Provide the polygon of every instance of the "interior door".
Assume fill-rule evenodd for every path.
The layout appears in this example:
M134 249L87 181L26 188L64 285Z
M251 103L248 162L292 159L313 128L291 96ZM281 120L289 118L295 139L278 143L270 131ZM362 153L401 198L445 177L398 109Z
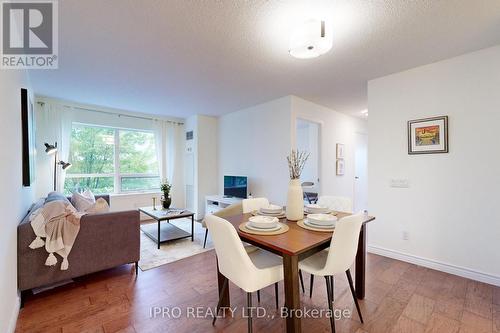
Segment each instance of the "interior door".
M296 146L298 150L309 152L309 157L305 165L300 179L302 183L307 182L313 183L314 185L304 188L304 191L316 193L319 193L320 189L320 177L319 179L320 171L320 124L310 121L301 119L297 119L296 124Z
M361 133L356 133L355 150L355 168L354 191L354 212L359 212L368 209L368 198L367 194L368 190L368 181L367 164L368 142L368 135Z

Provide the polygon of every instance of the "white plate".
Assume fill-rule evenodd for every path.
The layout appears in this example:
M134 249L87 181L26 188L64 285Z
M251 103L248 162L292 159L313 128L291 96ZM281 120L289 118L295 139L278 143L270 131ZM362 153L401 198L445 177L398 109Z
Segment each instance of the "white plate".
M281 229L281 225L279 225L279 224L272 228L260 228L252 226L250 222L247 222L246 225L247 228L251 230L263 232L272 232L277 231Z
M276 226L279 221L277 217L275 217L256 215L258 216L253 216L249 218L249 224L256 228L265 229L270 229L276 227Z
M331 228L331 230L335 229L335 225L328 226L324 225L317 225L313 223L312 223L307 219L305 219L303 223L311 227L316 228L330 230Z
M335 224L338 218L334 216L329 214L308 214L307 219L312 223L318 225L330 225L330 226Z
M264 207L260 208L260 212L268 214L274 214L279 215L283 210L281 206L275 205L270 204L268 207Z
M305 214L330 214L334 211L331 210L321 211L310 211L306 209L304 209Z
M305 211L308 213L313 214L328 213L331 211L328 207L324 207L316 204L309 204L305 206Z
M333 224L321 224L315 223L315 222L308 219L307 220L307 224L313 226L318 227L331 228L335 227L335 226L334 222Z
M267 216L278 216L284 214L284 211L282 210L276 213L270 213L261 211L257 211L257 214Z

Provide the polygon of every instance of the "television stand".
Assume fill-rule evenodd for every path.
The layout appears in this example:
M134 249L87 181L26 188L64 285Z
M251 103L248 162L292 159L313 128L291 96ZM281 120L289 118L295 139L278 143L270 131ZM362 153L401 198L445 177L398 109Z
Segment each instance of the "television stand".
M243 200L242 198L232 197L227 197L223 195L210 195L205 197L205 213L206 215L215 213L216 212L222 209L227 207L232 204L239 203Z

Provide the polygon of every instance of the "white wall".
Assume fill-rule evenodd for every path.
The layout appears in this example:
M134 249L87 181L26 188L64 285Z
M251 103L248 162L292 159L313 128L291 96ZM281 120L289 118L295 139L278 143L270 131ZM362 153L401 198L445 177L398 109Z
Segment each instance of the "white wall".
M286 158L291 148L291 119L290 114L291 96L281 98L219 117L219 190L221 195L223 188L223 175L249 176L249 191L255 197L265 196L271 201L278 204L285 204L289 178Z
M254 197L265 196L275 203L285 204L289 179L288 168L286 158L291 148L296 146L296 119L302 119L316 122L321 125L321 141L320 145L321 155L320 171L321 193L353 197L354 179L354 148L356 132L366 132L366 121L349 116L294 96L287 96L269 102L222 116L219 120L219 182L221 192L223 187L222 182L223 175L241 175L248 176L250 191ZM335 176L335 164L336 158L335 143L344 143L346 147L346 171L344 176Z
M500 46L498 46L370 81L368 85L369 121L369 211L378 218L369 228L368 242L373 251L383 251L392 256L409 255L425 264L433 263L438 268L492 283L500 284L500 215L499 206L500 166L499 142L500 106ZM449 154L407 155L407 120L438 115L449 115L449 144L450 150ZM410 187L406 189L391 188L388 181L392 178L409 179ZM409 232L409 241L402 240L403 231Z
M0 124L4 124L0 133L0 183L2 187L0 194L0 211L2 215L0 238L0 260L2 267L2 272L0 276L0 332L13 332L15 327L19 305L17 290L17 226L26 213L33 200L33 188L22 188L22 154L20 88L29 88L29 82L26 72L17 70L2 70L0 77Z
M195 213L195 217L198 221L203 218L205 213L205 196L210 195L217 194L218 190L218 183L217 179L218 167L218 163L217 159L218 153L217 145L218 129L218 119L214 117L201 115L196 115L186 119L186 131L193 130L193 140L186 143L186 151L189 145L191 151L186 153L186 167L185 171L186 179L186 184L193 187L192 193L186 189L186 195L191 195L193 202L193 209Z
M321 138L320 147L321 152L320 175L320 195L329 195L344 196L353 198L354 184L354 158L356 138L355 133L367 133L366 121L338 112L295 96L292 96L292 120L294 124L291 128L296 129L295 123L297 119L303 119L319 123L320 125ZM345 174L342 176L336 176L336 143L341 143L345 145ZM291 137L295 139L295 131Z

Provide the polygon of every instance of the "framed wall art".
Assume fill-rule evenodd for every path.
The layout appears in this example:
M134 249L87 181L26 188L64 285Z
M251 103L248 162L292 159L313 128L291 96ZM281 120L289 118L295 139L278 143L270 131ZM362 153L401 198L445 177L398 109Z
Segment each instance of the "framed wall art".
M441 116L437 117L413 120L408 121L408 154L421 154L444 153L448 153L448 116Z
M22 178L23 186L28 187L32 184L35 179L35 156L36 152L35 135L34 112L33 104L31 100L27 89L21 88L21 114L22 126L21 130L22 136Z
M344 144L337 143L336 146L336 158L339 159L344 159L345 155L345 148Z
M336 175L344 175L345 171L345 163L343 159L338 159L336 162Z

